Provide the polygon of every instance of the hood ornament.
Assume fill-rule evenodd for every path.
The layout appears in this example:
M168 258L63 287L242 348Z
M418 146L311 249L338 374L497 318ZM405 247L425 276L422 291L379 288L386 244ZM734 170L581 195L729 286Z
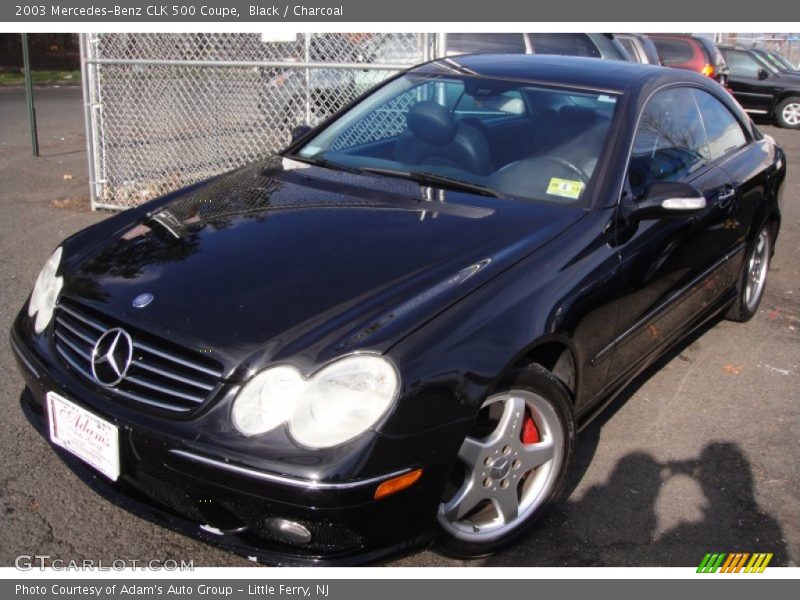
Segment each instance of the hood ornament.
M150 293L143 293L138 295L133 299L132 304L133 308L143 308L149 305L154 299L154 295Z
M120 383L125 376L132 362L133 354L133 342L129 334L121 328L112 328L103 333L95 344L91 356L91 369L94 379L103 386L111 387Z

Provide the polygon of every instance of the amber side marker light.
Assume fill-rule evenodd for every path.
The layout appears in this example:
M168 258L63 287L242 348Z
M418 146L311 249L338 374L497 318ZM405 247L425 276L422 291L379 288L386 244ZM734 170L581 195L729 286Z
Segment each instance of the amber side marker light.
M714 73L715 70L713 65L707 64L706 64L701 71L703 75L705 75L709 77L713 77Z
M419 480L423 473L423 469L418 469L393 478L381 483L377 488L374 495L374 499L377 500L387 497L410 487Z

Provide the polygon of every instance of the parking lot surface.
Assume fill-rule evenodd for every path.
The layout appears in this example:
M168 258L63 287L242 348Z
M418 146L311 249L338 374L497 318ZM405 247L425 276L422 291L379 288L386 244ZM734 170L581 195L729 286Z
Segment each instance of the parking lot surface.
M797 565L800 552L800 282L800 132L761 126L787 150L788 166L782 229L762 306L753 321L743 324L721 321L707 327L638 380L582 433L567 496L523 541L496 556L468 562L453 560L427 550L389 563L398 566L639 566L696 566L707 551L774 552L773 565ZM8 343L0 344L0 516L0 565L11 566L20 554L45 554L65 560L192 560L195 566L247 566L253 563L171 532L133 516L97 496L64 466L24 419L17 401L23 385ZM23 90L0 88L0 259L0 325L7 331L30 290L40 267L62 238L109 215L88 211L88 188L80 90L76 88L41 89L36 92L42 157L31 157Z

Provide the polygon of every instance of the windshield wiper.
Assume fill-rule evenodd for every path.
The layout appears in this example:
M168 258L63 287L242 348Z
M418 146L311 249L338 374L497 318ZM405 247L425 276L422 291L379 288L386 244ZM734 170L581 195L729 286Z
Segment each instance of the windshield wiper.
M482 195L490 196L498 198L506 198L507 196L501 192L489 187L433 173L427 172L407 171L376 167L363 167L360 171L373 174L406 179L425 185L436 186L470 192Z
M294 154L284 155L285 158L312 165L351 173L358 174L362 172L361 170L354 167L346 166L334 161L319 157L310 157Z

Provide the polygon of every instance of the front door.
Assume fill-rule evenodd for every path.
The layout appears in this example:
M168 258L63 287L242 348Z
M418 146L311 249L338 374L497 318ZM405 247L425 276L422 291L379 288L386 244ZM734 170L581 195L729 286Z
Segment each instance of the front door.
M706 131L700 115L696 94L702 92L688 87L676 87L657 93L648 102L643 111L630 160L626 193L634 202L643 198L653 183L665 181L682 181L692 185L706 197L706 208L691 216L643 220L634 225L620 225L618 240L621 263L621 299L616 340L612 351L608 379L610 385L657 352L678 335L729 287L735 284L735 276L727 267L726 255L730 239L727 233L728 208L735 195L728 172L716 166L711 156Z
M730 70L728 84L738 102L749 112L759 114L766 114L771 110L775 85L773 72L758 60L755 56L748 52L737 50L726 50L726 61ZM759 77L759 72L766 72L767 77L763 79Z

